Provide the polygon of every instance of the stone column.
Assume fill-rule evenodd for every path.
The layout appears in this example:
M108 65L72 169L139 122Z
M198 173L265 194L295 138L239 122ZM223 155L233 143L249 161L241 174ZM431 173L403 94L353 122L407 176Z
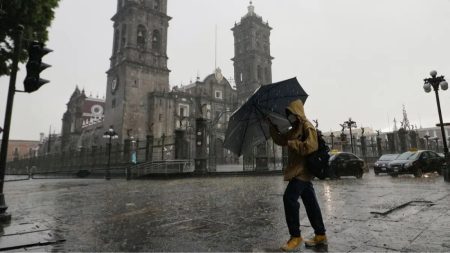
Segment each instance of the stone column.
M206 144L207 146L206 139L206 119L202 118L197 118L196 121L196 129L195 133L196 145L195 143L196 150L195 155L196 153L195 160L195 169L194 173L197 173L202 174L207 172L207 159Z

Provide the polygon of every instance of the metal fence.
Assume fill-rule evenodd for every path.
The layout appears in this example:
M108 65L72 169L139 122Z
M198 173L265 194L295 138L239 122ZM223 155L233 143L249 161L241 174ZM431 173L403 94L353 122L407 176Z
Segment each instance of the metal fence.
M153 175L160 175L179 174L190 173L194 172L194 168L191 166L191 162L188 160L166 160L162 161L155 161L137 164L126 169L128 174L129 172L128 178L136 178L148 176Z

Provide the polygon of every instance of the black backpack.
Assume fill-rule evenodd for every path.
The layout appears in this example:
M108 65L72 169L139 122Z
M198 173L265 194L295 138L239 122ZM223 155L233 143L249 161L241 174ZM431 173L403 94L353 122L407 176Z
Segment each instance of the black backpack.
M329 164L330 154L329 156L330 149L323 138L321 131L317 130L317 134L318 150L306 156L306 168L316 177L321 180L325 179L327 177L329 169ZM302 141L306 140L307 136L302 137Z

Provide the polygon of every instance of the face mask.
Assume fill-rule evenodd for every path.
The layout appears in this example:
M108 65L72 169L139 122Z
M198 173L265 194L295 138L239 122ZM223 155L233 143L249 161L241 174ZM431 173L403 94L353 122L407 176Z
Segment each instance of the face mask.
M298 120L296 116L292 114L289 114L287 118L291 125L294 125Z

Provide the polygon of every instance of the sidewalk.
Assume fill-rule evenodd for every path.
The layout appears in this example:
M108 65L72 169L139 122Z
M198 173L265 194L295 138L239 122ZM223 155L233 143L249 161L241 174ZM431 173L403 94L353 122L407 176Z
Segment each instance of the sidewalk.
M190 178L171 180L141 180L137 181L85 179L34 180L5 183L6 202L13 219L11 224L0 239L0 249L4 247L8 231L46 231L47 235L37 234L27 241L48 241L49 245L30 247L26 250L37 251L180 251L186 252L225 251L269 252L278 251L279 247L288 237L284 216L282 197L286 184L280 175L252 177L222 177ZM374 176L372 171L360 180L348 177L337 181L318 181L314 182L328 232L329 246L315 251L347 252L413 251L417 252L428 251L450 252L450 184L445 183L442 178L435 175L418 179L407 176L392 178L388 176ZM300 209L303 236L308 237L312 232L303 207ZM314 252L302 246L301 251ZM16 251L24 251L23 247Z

